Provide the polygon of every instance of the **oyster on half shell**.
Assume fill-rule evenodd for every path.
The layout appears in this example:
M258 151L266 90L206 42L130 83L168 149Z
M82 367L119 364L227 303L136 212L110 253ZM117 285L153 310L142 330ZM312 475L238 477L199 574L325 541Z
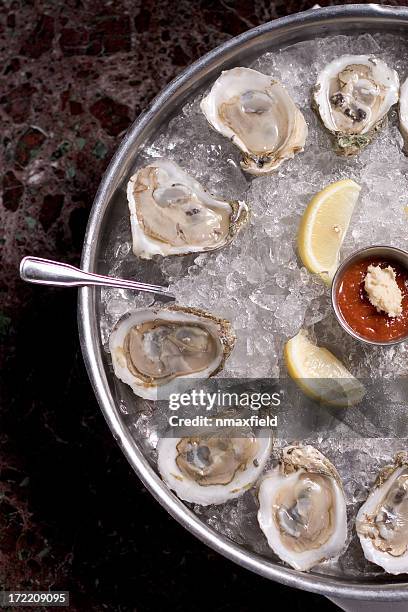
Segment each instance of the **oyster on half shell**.
M400 91L399 112L400 126L400 130L404 140L404 150L407 155L408 151L408 77L401 86Z
M345 547L347 535L347 521L346 504L342 484L337 470L325 456L312 446L289 445L282 450L279 465L268 473L261 482L258 495L259 501L258 522L272 549L281 559L296 569L306 571L321 562L339 555Z
M317 82L313 89L313 106L327 130L333 135L335 153L347 156L357 154L370 143L377 131L386 123L388 111L399 99L399 79L396 71L388 67L384 61L373 56L363 55L344 55L325 66L318 76Z
M214 427L214 431L194 431L192 436L177 438L162 438L158 444L158 469L164 481L180 498L188 502L204 505L224 503L241 495L251 488L262 472L268 459L271 448L271 437L265 432L255 432L248 428L236 428L232 425L227 431L223 427L221 431Z
M135 394L146 399L157 400L159 388L164 396L169 389L172 381L176 378L207 378L221 370L234 345L235 337L229 322L204 311L177 306L170 307L139 309L122 318L115 326L109 338L109 346L115 375L131 387Z
M201 108L208 121L214 129L231 140L243 152L242 169L253 174L265 174L275 170L287 159L293 158L296 153L303 151L308 130L303 116L284 87L271 77L249 68L237 67L223 72L213 85L211 90L201 103Z
M155 255L177 255L214 250L223 247L231 241L248 218L248 207L243 201L228 201L216 198L210 194L192 177L174 162L168 159L159 158L152 163L140 169L129 179L127 191L134 254L144 259L150 259Z
M372 490L366 502L361 506L356 519L356 530L366 558L370 561L382 567L387 572L393 574L408 573L408 453L402 452L396 455L394 465L386 466L379 474Z

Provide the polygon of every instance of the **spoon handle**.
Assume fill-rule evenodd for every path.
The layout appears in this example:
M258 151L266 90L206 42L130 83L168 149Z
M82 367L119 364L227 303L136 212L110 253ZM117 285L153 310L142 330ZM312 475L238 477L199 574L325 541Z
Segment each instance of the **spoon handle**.
M129 280L100 275L86 272L80 269L68 264L40 258L28 256L23 258L20 264L20 276L22 280L32 283L37 284L67 287L74 287L91 285L102 286L108 286L117 288L130 289L164 295L170 297L174 297L167 287L160 286Z

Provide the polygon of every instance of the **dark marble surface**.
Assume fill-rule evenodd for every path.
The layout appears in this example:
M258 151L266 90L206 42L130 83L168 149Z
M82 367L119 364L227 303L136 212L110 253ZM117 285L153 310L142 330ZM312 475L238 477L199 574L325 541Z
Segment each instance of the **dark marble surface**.
M12 589L66 589L71 591L71 610L190 610L251 610L262 601L277 601L290 610L331 610L335 608L323 598L292 590L252 575L212 552L174 522L143 488L123 457L103 420L87 379L78 344L76 324L76 297L73 292L24 286L18 279L17 268L20 258L26 254L45 256L78 264L86 221L100 177L130 122L181 69L219 43L255 25L286 14L311 7L315 2L164 0L61 1L3 0L0 5L0 113L2 122L0 232L2 265L0 285L1 389L0 434L0 587Z

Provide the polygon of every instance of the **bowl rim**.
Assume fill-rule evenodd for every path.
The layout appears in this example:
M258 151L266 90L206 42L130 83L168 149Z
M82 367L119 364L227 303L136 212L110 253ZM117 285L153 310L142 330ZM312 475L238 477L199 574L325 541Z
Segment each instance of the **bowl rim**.
M246 549L210 528L168 489L148 462L119 417L103 364L99 325L96 309L96 296L100 294L94 288L84 287L79 289L78 300L78 322L80 342L85 364L97 401L114 437L141 481L159 503L183 526L204 543L230 560L262 576L289 586L332 597L377 601L399 601L408 599L408 583L377 583L321 574L304 573L278 564ZM408 27L408 8L365 4L355 4L313 9L274 20L251 29L225 42L202 57L184 70L155 97L146 110L140 114L127 131L102 178L90 213L82 251L81 266L85 271L96 272L98 263L97 248L101 234L102 221L107 210L111 196L125 173L124 166L135 141L141 138L145 129L159 114L161 109L172 98L187 88L193 75L207 75L216 63L231 59L237 51L263 37L272 37L274 33L298 32L342 20L342 25L349 23L358 24L363 31L366 23ZM325 36L323 27L320 35Z
M339 325L352 337L363 344L388 347L396 345L407 341L408 337L408 331L404 336L386 341L372 340L359 334L351 327L342 313L338 301L338 286L341 281L343 275L350 265L356 261L367 259L371 256L374 257L381 257L384 252L384 259L389 258L391 265L393 260L401 264L402 259L405 259L404 267L408 270L408 252L400 248L389 245L376 245L364 247L350 254L345 260L341 262L334 275L330 291L332 307Z

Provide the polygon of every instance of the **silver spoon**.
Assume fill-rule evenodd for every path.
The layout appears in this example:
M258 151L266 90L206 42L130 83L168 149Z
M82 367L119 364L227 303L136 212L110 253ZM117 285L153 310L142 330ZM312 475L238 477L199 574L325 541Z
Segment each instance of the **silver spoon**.
M22 280L32 283L37 284L67 287L73 287L93 285L98 286L107 286L125 289L130 289L164 295L168 297L176 297L169 291L168 287L159 286L125 279L117 278L86 272L71 265L41 258L28 256L23 258L20 264L20 276Z

